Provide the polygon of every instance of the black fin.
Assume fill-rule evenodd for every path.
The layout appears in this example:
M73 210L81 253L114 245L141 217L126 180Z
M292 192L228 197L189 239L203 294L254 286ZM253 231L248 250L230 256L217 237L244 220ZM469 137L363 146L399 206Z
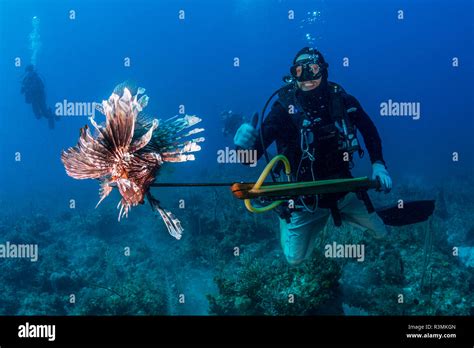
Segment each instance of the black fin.
M376 209L377 214L378 214L386 225L393 226L403 226L425 221L432 215L435 207L435 200L421 200L419 201L409 201L403 203L403 208L398 208L398 206L387 207Z

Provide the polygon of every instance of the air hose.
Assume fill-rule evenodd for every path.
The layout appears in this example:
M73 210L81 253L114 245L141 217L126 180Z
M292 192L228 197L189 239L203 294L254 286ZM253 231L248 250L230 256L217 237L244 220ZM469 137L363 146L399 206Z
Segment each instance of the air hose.
M286 156L282 155L277 155L270 161L265 145L263 137L263 133L262 129L266 110L271 100L285 87L281 87L274 92L272 94L268 99L265 104L259 117L257 113L257 122L254 123L259 123L259 138L264 154L265 159L267 164L255 185L251 188L256 190L260 188L267 176L270 174L273 182L277 182L273 170L274 165L279 161L283 162L285 166L285 172L288 177L288 181L290 181L291 167L289 162ZM268 211L280 205L283 201L277 201L273 202L267 206L263 207L256 207L252 206L250 199L245 199L245 205L249 211L256 213L260 213ZM285 79L286 77L282 78L286 84L291 83ZM253 124L254 128L257 124Z
M258 120L259 126L259 137L264 154L265 159L268 165L270 161L267 150L266 150L263 137L263 131L262 131L265 114L267 108L269 104L274 97L274 96L278 94L283 87L282 87L278 89L268 98L268 99L265 104ZM274 174L273 171L269 171L273 182L277 182Z
M261 174L259 178L251 190L258 190L262 185L268 175L272 170L275 165L278 161L282 161L285 166L285 173L288 177L288 181L290 181L291 168L290 164L286 156L280 154L274 157L266 166ZM250 212L257 213L263 213L275 208L279 205L285 201L281 200L275 201L268 205L263 207L254 207L252 204L250 199L245 199L244 202L246 207Z

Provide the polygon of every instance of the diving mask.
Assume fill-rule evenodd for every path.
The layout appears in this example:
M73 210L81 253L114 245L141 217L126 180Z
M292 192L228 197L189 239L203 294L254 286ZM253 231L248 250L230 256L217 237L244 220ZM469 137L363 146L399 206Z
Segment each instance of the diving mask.
M327 68L327 64L319 62L319 57L316 53L316 55L312 55L308 58L297 60L293 66L290 69L291 74L297 81L302 82L307 81L316 80L322 77L323 70Z

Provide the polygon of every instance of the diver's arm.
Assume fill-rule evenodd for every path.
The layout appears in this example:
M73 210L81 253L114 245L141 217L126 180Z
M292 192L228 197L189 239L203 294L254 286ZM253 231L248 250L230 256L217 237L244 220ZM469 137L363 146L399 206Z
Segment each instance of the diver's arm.
M348 95L347 97L346 104L347 109L356 108L357 110L348 114L353 123L360 132L363 138L364 142L369 154L370 160L372 164L378 162L384 165L386 165L383 158L382 145L381 139L377 130L374 124L370 118L357 100L357 99L352 96Z
M266 117L264 121L262 126L263 146L260 138L260 130L258 130L258 135L255 143L252 149L257 151L257 159L260 159L264 155L264 150L268 148L277 138L281 137L282 132L284 132L286 128L284 124L284 120L287 115L286 111L281 104L277 100L272 106L271 110Z
M37 90L42 92L40 93L46 97L45 88L43 81L39 76L40 75L36 75L34 81L36 91Z

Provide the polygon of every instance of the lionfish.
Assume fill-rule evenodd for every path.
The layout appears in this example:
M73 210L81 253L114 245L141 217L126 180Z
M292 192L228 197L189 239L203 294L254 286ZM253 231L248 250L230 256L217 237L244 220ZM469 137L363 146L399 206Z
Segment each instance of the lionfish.
M202 127L186 130L202 120L192 115L178 116L162 121L144 116L142 111L147 105L149 99L144 88L138 88L135 95L124 83L117 86L108 100L96 105L97 110L106 116L105 124L98 124L92 115L89 119L97 134L92 135L87 125L80 129L80 135L77 145L62 152L61 159L68 175L76 179L98 179L100 183L100 199L96 207L117 187L122 197L117 206L119 210L118 220L127 216L132 206L143 204L146 197L154 211L159 213L171 235L177 239L181 238L183 229L179 220L168 210L161 207L160 202L151 195L150 188L164 162L183 162L196 159L192 153L201 149L198 143L204 141L203 137L185 140L189 136L203 131Z

